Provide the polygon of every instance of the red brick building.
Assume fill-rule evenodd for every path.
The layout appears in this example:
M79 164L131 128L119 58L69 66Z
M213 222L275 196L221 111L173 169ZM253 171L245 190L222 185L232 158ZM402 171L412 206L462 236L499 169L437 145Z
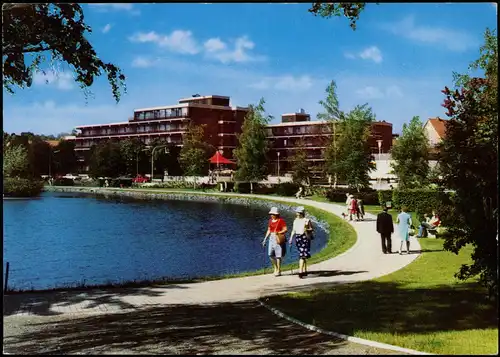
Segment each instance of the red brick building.
M75 140L75 150L80 164L80 171L88 171L88 154L92 146L105 140L112 139L140 138L146 145L156 138L164 138L168 142L182 147L182 137L186 130L188 123L199 125L205 124L205 141L210 144L216 149L220 150L225 158L232 159L232 151L237 146L236 133L241 132L241 127L248 108L230 107L230 97L212 95L210 96L194 96L190 98L182 99L175 105L138 109L134 110L134 116L125 122L79 126L75 128L81 132L75 137L69 140Z
M280 175L291 170L291 166L290 159L297 148L299 140L303 139L307 154L307 159L310 163L311 171L315 172L319 174L321 170L320 167L324 164L323 153L332 138L333 132L331 124L325 121L311 121L309 114L303 112L299 113L283 114L281 123L268 126L268 138L271 142L270 159L271 171L274 176L278 173L278 163ZM385 153L389 152L392 146L392 124L384 121L372 123L370 140L369 141L373 154L379 153L379 140L380 142L380 153Z

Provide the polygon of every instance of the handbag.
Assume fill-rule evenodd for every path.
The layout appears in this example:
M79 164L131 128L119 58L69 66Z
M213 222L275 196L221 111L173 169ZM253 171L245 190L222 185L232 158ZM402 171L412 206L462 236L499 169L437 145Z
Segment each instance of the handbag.
M276 233L276 240L277 244L281 245L285 243L286 239L285 234L283 233Z

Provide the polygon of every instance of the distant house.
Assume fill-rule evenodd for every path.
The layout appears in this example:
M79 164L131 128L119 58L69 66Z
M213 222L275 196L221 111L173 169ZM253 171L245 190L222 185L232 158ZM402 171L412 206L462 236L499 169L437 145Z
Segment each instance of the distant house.
M438 117L436 118L432 118L428 119L424 125L424 129L426 133L429 140L430 145L434 148L438 144L445 138L446 132L446 124L447 120L442 119Z

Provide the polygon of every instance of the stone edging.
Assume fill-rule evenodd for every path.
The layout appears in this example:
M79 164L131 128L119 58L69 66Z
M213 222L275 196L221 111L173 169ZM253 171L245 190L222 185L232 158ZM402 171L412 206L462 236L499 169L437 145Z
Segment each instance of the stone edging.
M387 344L346 335L326 330L325 330L313 325L305 323L290 316L285 314L279 310L275 308L268 305L259 299L258 301L260 305L264 307L276 315L285 319L300 326L312 331L328 335L355 343L377 348L385 349L413 355L431 355L433 354L418 351L388 344Z

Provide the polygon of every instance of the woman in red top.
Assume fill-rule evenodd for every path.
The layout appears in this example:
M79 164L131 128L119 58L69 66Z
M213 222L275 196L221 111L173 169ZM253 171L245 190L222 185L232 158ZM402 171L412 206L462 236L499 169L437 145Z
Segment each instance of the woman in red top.
M286 253L286 239L283 239L282 243L278 243L278 235L284 235L287 231L287 227L285 221L280 217L278 209L276 207L272 207L269 213L271 217L268 224L268 228L264 239L261 245L265 246L266 241L268 237L270 237L268 247L268 254L271 260L274 270L274 276L281 276L281 261L284 257Z
M351 200L350 203L349 211L350 217L350 221L352 221L353 214L356 218L358 215L358 206L357 201L353 195L350 195Z

